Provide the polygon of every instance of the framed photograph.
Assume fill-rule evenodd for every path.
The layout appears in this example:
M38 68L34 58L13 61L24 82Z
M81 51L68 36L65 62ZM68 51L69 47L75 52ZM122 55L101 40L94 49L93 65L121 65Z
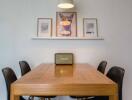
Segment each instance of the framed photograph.
M38 18L37 21L37 36L40 37L50 37L52 33L52 19L50 18Z
M56 36L59 37L76 37L77 35L77 16L76 12L57 12L56 15Z
M84 37L92 37L90 38L94 37L98 37L98 32L97 23L97 19L95 18L84 18L83 21L83 33Z

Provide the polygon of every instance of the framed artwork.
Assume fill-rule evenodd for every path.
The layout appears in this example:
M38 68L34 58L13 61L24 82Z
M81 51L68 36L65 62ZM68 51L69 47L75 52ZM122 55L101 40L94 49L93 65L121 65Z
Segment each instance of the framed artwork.
M77 35L77 16L76 12L57 12L56 15L56 36L59 37L76 37Z
M98 32L97 23L97 19L95 18L84 18L83 21L83 33L84 37L92 37L90 38L94 37L98 37Z
M52 19L50 18L38 18L37 21L37 36L40 37L50 37L52 33Z

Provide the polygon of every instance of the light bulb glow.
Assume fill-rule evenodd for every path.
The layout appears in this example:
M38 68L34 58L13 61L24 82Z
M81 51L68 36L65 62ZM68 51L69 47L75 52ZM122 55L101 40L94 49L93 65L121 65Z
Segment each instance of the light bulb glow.
M58 4L59 9L60 8L64 8L62 9L66 8L65 9L73 8L75 6L73 4L69 3L62 3Z

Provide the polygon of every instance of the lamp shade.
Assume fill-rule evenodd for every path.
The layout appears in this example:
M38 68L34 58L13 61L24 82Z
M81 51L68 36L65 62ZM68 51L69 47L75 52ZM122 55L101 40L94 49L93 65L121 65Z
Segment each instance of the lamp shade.
M66 9L73 8L74 7L73 0L58 0L58 5L56 5L60 8Z

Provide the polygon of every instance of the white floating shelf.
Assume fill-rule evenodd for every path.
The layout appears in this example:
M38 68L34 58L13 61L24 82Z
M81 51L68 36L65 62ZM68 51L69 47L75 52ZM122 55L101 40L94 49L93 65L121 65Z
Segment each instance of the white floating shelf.
M100 37L95 37L91 38L87 37L32 37L33 40L104 40L104 38Z

